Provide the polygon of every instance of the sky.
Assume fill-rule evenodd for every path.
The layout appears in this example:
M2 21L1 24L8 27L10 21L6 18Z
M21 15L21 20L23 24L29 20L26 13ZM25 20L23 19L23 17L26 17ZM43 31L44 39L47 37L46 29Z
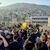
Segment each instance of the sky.
M42 5L46 5L50 6L50 0L0 0L0 6L5 6L17 3L30 3Z

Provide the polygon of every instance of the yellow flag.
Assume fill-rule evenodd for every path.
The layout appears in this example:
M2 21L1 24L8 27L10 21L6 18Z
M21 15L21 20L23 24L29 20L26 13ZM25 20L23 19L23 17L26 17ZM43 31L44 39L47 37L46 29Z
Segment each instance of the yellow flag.
M27 25L27 23L25 22L23 22L21 27L22 29L26 29Z
M50 16L48 19L48 26L50 26Z

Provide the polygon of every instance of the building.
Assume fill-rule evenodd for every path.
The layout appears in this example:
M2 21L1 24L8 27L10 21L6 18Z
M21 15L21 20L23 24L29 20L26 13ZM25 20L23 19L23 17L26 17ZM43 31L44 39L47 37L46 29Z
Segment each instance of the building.
M35 23L48 23L48 16L36 16L32 17L32 22Z
M39 23L43 25L43 24L48 25L48 20L49 16L33 16L25 18L30 22L33 23Z

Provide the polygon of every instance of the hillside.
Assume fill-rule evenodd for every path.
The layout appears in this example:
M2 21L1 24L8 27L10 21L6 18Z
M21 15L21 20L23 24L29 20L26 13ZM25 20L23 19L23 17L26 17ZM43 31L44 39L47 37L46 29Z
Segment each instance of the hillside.
M22 15L29 16L50 16L50 6L43 5L39 5L26 3L18 3L10 5L4 7L0 7L0 16L5 17L11 17L10 13L13 15L13 14L17 14L19 16L24 16ZM15 16L13 16L13 17L14 17Z

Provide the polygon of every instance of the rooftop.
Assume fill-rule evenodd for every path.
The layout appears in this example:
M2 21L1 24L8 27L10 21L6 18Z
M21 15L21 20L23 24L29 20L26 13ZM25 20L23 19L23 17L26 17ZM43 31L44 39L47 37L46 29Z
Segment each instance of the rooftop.
M50 17L50 16L34 16L31 18L46 18Z

